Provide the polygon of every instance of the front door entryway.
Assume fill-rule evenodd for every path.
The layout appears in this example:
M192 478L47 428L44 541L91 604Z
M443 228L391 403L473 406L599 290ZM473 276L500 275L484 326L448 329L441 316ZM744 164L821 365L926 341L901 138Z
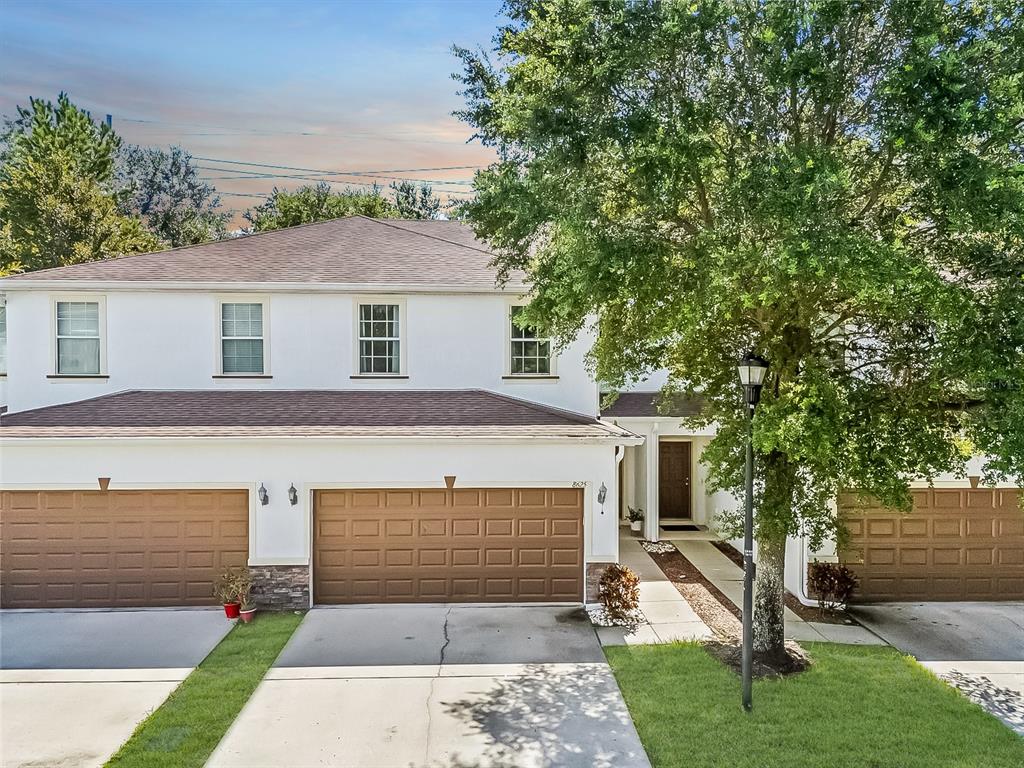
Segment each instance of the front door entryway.
M671 519L691 519L691 442L662 440L659 444L659 516L660 520Z

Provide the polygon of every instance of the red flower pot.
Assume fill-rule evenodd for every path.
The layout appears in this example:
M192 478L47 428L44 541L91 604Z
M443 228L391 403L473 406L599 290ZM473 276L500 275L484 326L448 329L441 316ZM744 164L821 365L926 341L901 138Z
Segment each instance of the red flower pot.
M226 603L224 606L225 616L230 619L238 618L240 614L240 603Z
M244 610L240 612L240 617L243 623L250 623L253 621L256 611L255 607L248 610Z

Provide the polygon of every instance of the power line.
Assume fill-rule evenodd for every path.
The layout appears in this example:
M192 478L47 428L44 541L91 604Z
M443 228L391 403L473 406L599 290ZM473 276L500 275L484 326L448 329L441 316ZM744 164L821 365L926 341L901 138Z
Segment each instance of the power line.
M339 175L331 173L319 173L306 175L266 173L239 169L226 169L197 165L196 169L214 172L227 172L245 175L227 176L208 176L205 180L265 179L279 179L319 180L331 183L347 183L347 180L335 180L324 177ZM364 177L395 181L407 181L429 185L472 186L473 182L464 180L424 179L396 176L386 176L367 173L357 175ZM355 174L350 178L356 178Z
M265 168L289 170L324 174L329 175L347 175L362 176L378 174L411 173L417 173L439 171L477 169L487 167L486 165L468 165L424 168L375 170L367 171L344 171L328 170L232 160L199 156L193 156L193 159L198 160L226 164Z

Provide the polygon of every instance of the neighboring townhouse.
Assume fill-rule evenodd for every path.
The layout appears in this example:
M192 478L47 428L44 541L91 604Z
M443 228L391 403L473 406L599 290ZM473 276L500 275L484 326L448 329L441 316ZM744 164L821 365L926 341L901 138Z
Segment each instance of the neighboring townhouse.
M265 604L302 607L315 603L481 601L581 602L587 577L618 557L617 462L641 438L598 418L599 390L583 364L591 339L585 335L564 349L511 322L524 300L521 274L496 287L491 255L461 223L352 217L208 244L24 274L0 281L6 299L8 378L0 436L3 606L12 607L175 605L212 602L212 581L223 566L250 565Z
M512 322L527 289L520 273L499 287L487 248L459 222L380 220L352 217L208 244L24 274L0 280L0 394L9 411L0 418L0 601L4 607L81 607L202 604L212 602L212 581L223 567L249 565L264 604L283 607L366 602L579 602L592 596L600 569L618 559L619 531L629 507L644 509L646 539L704 536L736 499L711 489L699 456L715 431L686 426L699 402L659 396L667 374L658 371L599 413L600 392L584 361L594 339L586 332L563 349ZM854 509L848 497L837 500L853 535L845 558L860 574L862 599L1024 599L1024 525L1015 488L983 488L970 476L916 484L914 513ZM788 549L787 587L806 600L806 565L812 558L836 559L834 547L816 553L794 538Z

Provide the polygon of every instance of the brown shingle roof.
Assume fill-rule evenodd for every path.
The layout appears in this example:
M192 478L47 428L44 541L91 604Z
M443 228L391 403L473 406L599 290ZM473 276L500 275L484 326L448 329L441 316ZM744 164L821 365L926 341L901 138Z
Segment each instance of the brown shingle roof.
M493 255L484 243L477 240L467 225L456 221L404 221L353 216L219 241L21 274L3 279L6 284L27 283L46 280L132 282L236 283L247 284L299 283L351 285L447 287L475 290L494 290L496 271L490 265ZM510 283L520 286L523 276L518 273Z
M661 392L621 392L610 406L601 410L602 418L631 417L677 417L682 418L699 415L704 403L700 398L687 396L680 394L670 395L666 398Z
M132 390L91 399L0 416L0 437L168 436L173 435L226 436L231 435L417 436L495 436L607 438L632 437L630 432L585 416L481 390L384 391L376 390L303 390L151 391Z

